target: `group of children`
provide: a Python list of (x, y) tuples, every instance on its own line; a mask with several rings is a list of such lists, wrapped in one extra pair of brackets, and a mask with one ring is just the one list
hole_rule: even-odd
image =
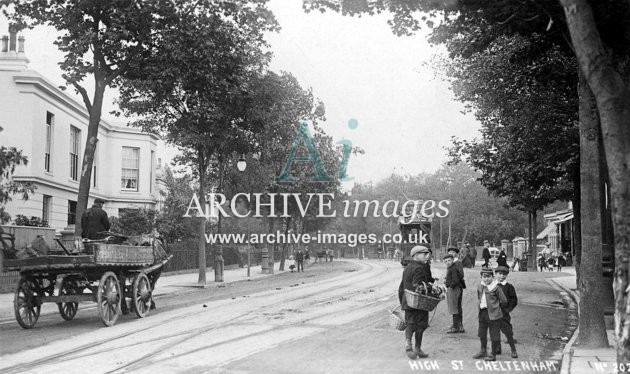
[[(507, 282), (507, 277), (509, 273), (509, 268), (505, 266), (499, 266), (496, 270), (496, 280), (494, 277), (494, 271), (488, 267), (481, 270), (481, 283), (477, 290), (477, 294), (479, 302), (479, 319), (478, 336), (480, 339), (481, 347), (480, 352), (473, 356), (474, 359), (483, 359), (487, 361), (496, 361), (496, 356), (502, 353), (500, 337), (502, 332), (506, 337), (511, 349), (511, 358), (518, 358), (514, 340), (510, 314), (517, 305), (517, 296), (514, 286)], [(491, 351), (487, 350), (487, 341), (488, 332), (489, 332), (491, 343)]]
[[(517, 296), (514, 286), (506, 281), (510, 270), (505, 262), (496, 268), (496, 272), (489, 267), (483, 267), (481, 271), (481, 282), (477, 290), (478, 305), (479, 309), (478, 316), (479, 323), (478, 334), (481, 344), (481, 351), (472, 357), (495, 362), (497, 354), (501, 354), (500, 335), (502, 331), (506, 336), (511, 349), (511, 358), (518, 358), (513, 335), (510, 314), (517, 305)], [(449, 248), (444, 260), (447, 266), (447, 272), (444, 285), (448, 288), (447, 293), (449, 313), (453, 315), (453, 324), (447, 333), (464, 333), (462, 310), (462, 295), (465, 288), (463, 265), (457, 258), (459, 250), (455, 248)], [(489, 331), (491, 342), (491, 351), (487, 349), (487, 339)]]

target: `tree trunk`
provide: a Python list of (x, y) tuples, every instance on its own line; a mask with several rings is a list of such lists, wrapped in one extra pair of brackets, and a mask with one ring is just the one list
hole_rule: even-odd
[[(532, 240), (533, 244), (532, 245), (533, 255), (536, 256), (537, 254), (537, 210), (535, 209), (533, 210), (532, 211)], [(537, 270), (536, 264), (534, 267)]]
[(89, 115), (88, 129), (87, 134), (84, 153), (83, 155), (77, 200), (75, 226), (75, 236), (80, 237), (82, 233), (81, 224), (81, 217), (87, 208), (91, 183), (91, 179), (92, 169), (102, 111), (104, 92), (106, 87), (105, 80), (99, 78), (99, 74), (95, 73), (95, 78), (96, 84), (94, 96), (91, 106), (87, 107)]
[[(287, 254), (286, 249), (287, 251), (287, 240), (284, 241), (282, 248), (282, 256), (280, 261), (279, 270), (284, 271), (285, 259)], [(286, 238), (288, 234), (290, 225), (291, 223), (291, 216), (286, 219), (284, 232), (285, 238)]]
[(529, 245), (528, 252), (529, 253), (528, 258), (527, 265), (528, 271), (532, 271), (536, 272), (537, 270), (536, 254), (535, 245), (535, 241), (533, 238), (533, 213), (530, 209), (528, 212), (528, 221), (529, 219), (528, 228), (528, 241)]
[[(206, 217), (198, 217), (199, 232), (198, 253), (199, 269), (198, 284), (202, 285), (206, 285), (206, 243), (205, 239)], [(206, 162), (204, 153), (202, 149), (198, 150), (199, 186), (199, 199), (200, 207), (205, 210), (206, 201), (205, 198), (205, 178)]]
[(579, 174), (576, 176), (577, 182), (574, 183), (574, 197), (572, 201), (573, 203), (573, 211), (574, 217), (572, 225), (573, 231), (572, 242), (574, 250), (574, 255), (573, 259), (576, 273), (576, 284), (579, 284), (581, 276), (580, 270), (581, 258), (581, 198), (580, 185), (579, 181), (580, 177)]
[[(269, 274), (274, 274), (274, 263), (275, 265), (274, 258), (274, 245), (269, 245), (268, 252), (269, 257), (268, 261), (269, 267)], [(268, 217), (269, 223), (269, 234), (272, 234), (274, 229), (274, 218), (270, 217)]]
[(616, 310), (615, 315), (615, 334), (618, 340), (617, 351), (617, 363), (630, 363), (630, 317), (629, 312), (630, 296), (627, 289), (630, 284), (630, 91), (623, 81), (622, 77), (614, 68), (609, 56), (605, 50), (595, 23), (592, 10), (587, 0), (560, 0), (563, 6), (576, 55), (580, 66), (597, 103), (610, 181), (615, 247), (615, 275), (614, 286)]
[(601, 297), (604, 285), (602, 281), (603, 271), (602, 267), (601, 182), (599, 139), (600, 129), (595, 100), (583, 76), (580, 72), (579, 91), (580, 162), (581, 210), (581, 240), (583, 251), (581, 258), (581, 274), (578, 288), (580, 293), (579, 310), (579, 334), (578, 339), (581, 347), (594, 348), (608, 347), (608, 342), (604, 319), (604, 312)]

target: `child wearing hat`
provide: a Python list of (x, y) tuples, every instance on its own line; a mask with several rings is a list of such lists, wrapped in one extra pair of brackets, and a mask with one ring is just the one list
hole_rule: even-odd
[(448, 334), (459, 333), (464, 333), (465, 331), (463, 327), (463, 315), (462, 304), (463, 290), (465, 288), (463, 264), (458, 257), (459, 248), (452, 247), (447, 249), (448, 253), (443, 259), (447, 266), (447, 271), (445, 281), (445, 285), (447, 288), (447, 303), (449, 312), (452, 316), (453, 320), (453, 324), (447, 332)]
[[(511, 349), (511, 357), (514, 358), (519, 358), (518, 357), (513, 336), (513, 328), (511, 324), (511, 318), (510, 314), (517, 305), (517, 295), (514, 286), (506, 281), (509, 273), (509, 267), (498, 266), (496, 270), (497, 275), (498, 285), (506, 296), (508, 304), (502, 307), (503, 317), (501, 320), (501, 324), (500, 329), (506, 337)], [(501, 354), (501, 346), (499, 341), (494, 353), (497, 354)]]
[[(407, 355), (410, 359), (423, 358), (429, 357), (427, 353), (423, 352), (421, 348), (424, 330), (428, 327), (428, 311), (413, 308), (407, 304), (404, 290), (415, 291), (416, 286), (425, 283), (429, 288), (434, 280), (431, 273), (429, 261), (430, 255), (430, 249), (419, 245), (412, 248), (410, 254), (411, 260), (404, 270), (398, 292), (399, 300), (401, 304), (401, 308), (405, 313), (405, 321), (407, 325), (405, 331), (405, 337), (406, 341), (405, 350)], [(415, 333), (415, 349), (412, 345), (412, 339)]]
[[(495, 349), (500, 343), (500, 331), (501, 321), (503, 317), (502, 306), (507, 305), (507, 299), (500, 287), (498, 285), (498, 281), (494, 279), (494, 274), (492, 269), (484, 268), (481, 272), (481, 283), (477, 290), (479, 305), (479, 320), (478, 335), (480, 339), (481, 347), (481, 351), (473, 356), (474, 359), (483, 359), (487, 361), (496, 361)], [(487, 341), (488, 329), (493, 348), (488, 355), (487, 346)]]

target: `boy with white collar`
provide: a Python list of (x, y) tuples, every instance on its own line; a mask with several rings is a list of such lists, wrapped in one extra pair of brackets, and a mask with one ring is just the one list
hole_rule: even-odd
[[(479, 305), (479, 321), (478, 334), (481, 344), (481, 351), (472, 357), (475, 359), (484, 359), (487, 361), (496, 361), (495, 349), (500, 343), (500, 333), (501, 321), (503, 317), (502, 306), (507, 305), (507, 299), (498, 284), (498, 281), (494, 279), (494, 273), (492, 269), (484, 268), (481, 272), (481, 283), (477, 290)], [(487, 354), (487, 339), (489, 329), (493, 349)]]
[[(506, 337), (511, 349), (511, 358), (518, 358), (518, 356), (515, 345), (515, 341), (513, 337), (513, 327), (512, 327), (510, 314), (517, 305), (518, 300), (514, 286), (507, 281), (507, 277), (509, 273), (509, 267), (498, 266), (496, 270), (497, 278), (500, 287), (507, 299), (507, 305), (502, 308), (503, 316), (500, 329)], [(498, 346), (493, 348), (495, 354), (501, 354), (501, 347), (500, 342)]]

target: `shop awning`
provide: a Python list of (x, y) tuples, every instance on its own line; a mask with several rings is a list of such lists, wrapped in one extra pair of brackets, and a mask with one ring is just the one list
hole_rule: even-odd
[(536, 238), (539, 240), (541, 239), (545, 239), (547, 237), (553, 232), (556, 230), (556, 225), (555, 223), (551, 223), (547, 225), (543, 231), (538, 234)]

